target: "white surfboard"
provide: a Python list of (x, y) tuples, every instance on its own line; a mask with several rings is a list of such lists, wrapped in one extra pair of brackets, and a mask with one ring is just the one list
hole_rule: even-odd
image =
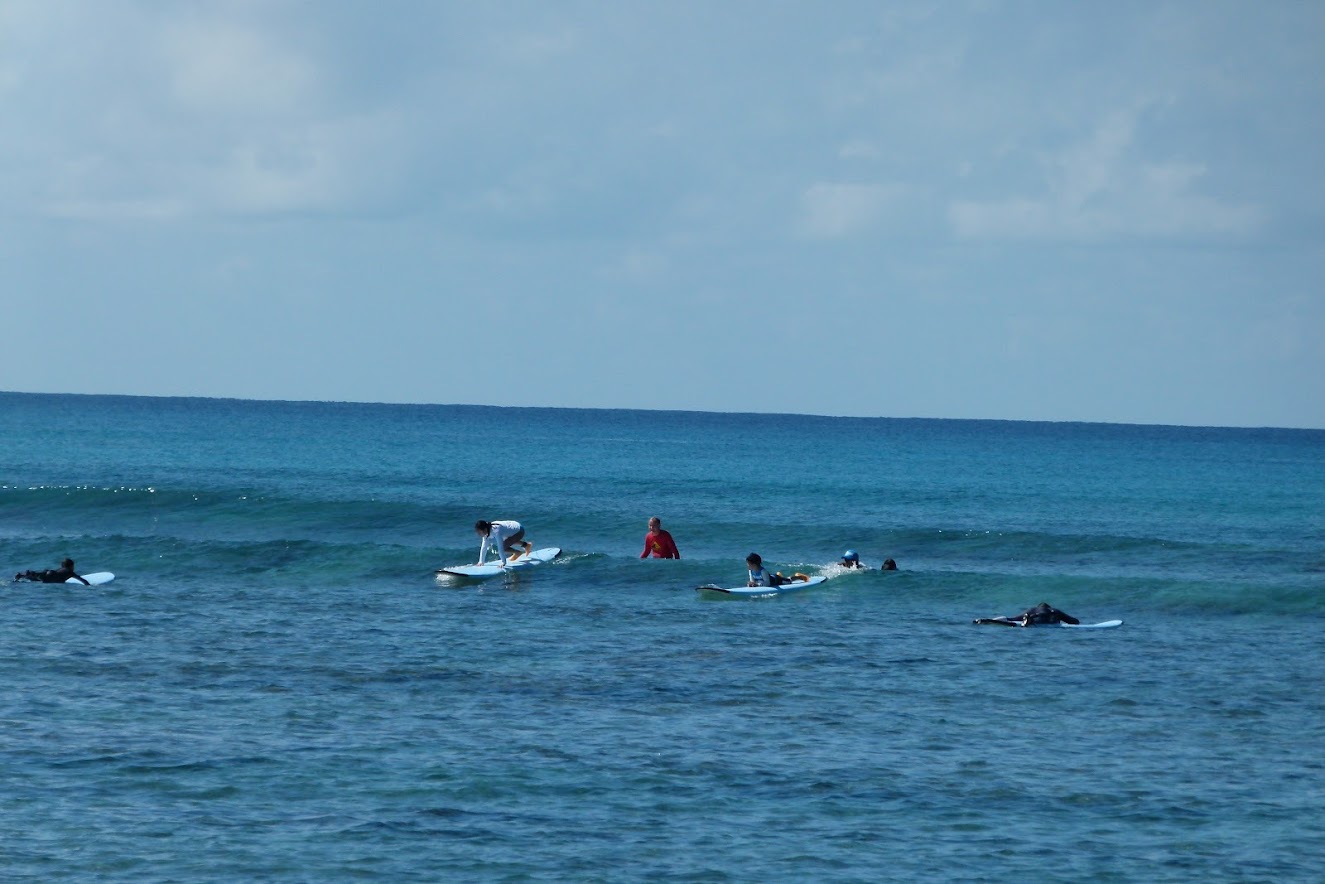
[(506, 573), (517, 573), (550, 561), (560, 556), (561, 548), (541, 548), (508, 560), (505, 570), (500, 564), (466, 565), (449, 567), (437, 570), (436, 575), (465, 578), (472, 580), (484, 580)]
[(1065, 628), (1078, 629), (1091, 629), (1112, 628), (1117, 627), (1122, 625), (1123, 621), (1118, 619), (1091, 624), (1069, 624), (1061, 621), (1058, 625)]
[[(114, 578), (114, 574), (110, 572), (97, 572), (95, 573), (81, 575), (89, 584), (94, 586), (101, 585), (111, 582)], [(82, 582), (74, 578), (70, 578), (64, 583), (82, 586)]]
[(742, 587), (724, 588), (713, 585), (700, 586), (696, 588), (702, 598), (742, 598), (746, 599), (769, 598), (792, 593), (819, 585), (824, 582), (827, 578), (823, 576), (814, 576), (805, 581), (795, 581), (775, 587), (762, 586), (758, 587)]

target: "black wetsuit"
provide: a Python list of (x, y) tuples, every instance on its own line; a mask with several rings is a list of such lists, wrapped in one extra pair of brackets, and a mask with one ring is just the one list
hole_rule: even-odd
[(1035, 625), (1054, 624), (1062, 622), (1074, 625), (1079, 624), (1079, 620), (1045, 603), (1041, 604), (1024, 612), (1016, 618), (1023, 621), (1027, 625)]
[(1032, 608), (1028, 609), (1020, 614), (1009, 617), (1003, 616), (992, 618), (979, 618), (973, 622), (980, 624), (995, 624), (1021, 626), (1044, 625), (1056, 624), (1061, 622), (1073, 625), (1079, 624), (1079, 620), (1045, 603), (1042, 603)]
[(49, 569), (39, 572), (30, 570), (16, 576), (16, 578), (35, 582), (50, 583), (64, 583), (73, 578), (87, 584), (85, 580), (71, 569), (65, 568)]

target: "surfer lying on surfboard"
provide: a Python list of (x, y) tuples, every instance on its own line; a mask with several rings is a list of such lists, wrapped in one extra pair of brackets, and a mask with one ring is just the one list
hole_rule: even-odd
[(793, 582), (810, 580), (807, 574), (797, 573), (790, 578), (783, 576), (780, 572), (772, 573), (763, 568), (761, 556), (752, 552), (745, 558), (749, 571), (749, 581), (746, 587), (775, 587)]
[(15, 575), (15, 581), (29, 581), (47, 583), (64, 583), (71, 578), (77, 580), (85, 585), (92, 585), (75, 572), (73, 559), (66, 558), (59, 569), (48, 569), (41, 572), (30, 570)]
[(1022, 626), (1045, 625), (1063, 623), (1077, 625), (1081, 621), (1051, 606), (1047, 602), (1043, 602), (1038, 605), (1025, 611), (1018, 615), (989, 618), (977, 618), (973, 622), (977, 624), (991, 624), (1015, 626)]

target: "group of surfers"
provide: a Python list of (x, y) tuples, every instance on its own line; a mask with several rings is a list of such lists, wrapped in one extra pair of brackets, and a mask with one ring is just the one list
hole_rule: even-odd
[[(488, 550), (495, 552), (503, 567), (510, 561), (529, 554), (533, 546), (525, 537), (525, 526), (507, 517), (506, 520), (479, 520), (473, 524), (478, 537), (478, 563), (488, 562)], [(973, 623), (994, 623), (1003, 626), (1037, 626), (1054, 623), (1080, 623), (1077, 619), (1044, 602), (1017, 614), (995, 618), (979, 618)], [(679, 559), (682, 555), (671, 532), (663, 528), (663, 520), (656, 516), (649, 519), (649, 531), (644, 536), (644, 549), (639, 558)], [(810, 575), (797, 573), (784, 578), (781, 571), (771, 571), (763, 565), (763, 558), (757, 552), (746, 556), (747, 586), (778, 586), (810, 579)], [(847, 550), (841, 556), (841, 568), (852, 570), (866, 570), (856, 550)], [(881, 570), (896, 571), (898, 563), (887, 557)]]
[[(526, 530), (518, 520), (480, 520), (475, 523), (475, 531), (480, 539), (478, 565), (485, 565), (489, 551), (495, 552), (501, 566), (531, 552), (532, 544), (524, 539)], [(660, 519), (655, 516), (648, 519), (648, 529), (639, 558), (681, 559), (679, 550), (671, 533), (662, 528)], [(781, 578), (780, 573), (770, 573), (763, 568), (761, 556), (751, 552), (746, 559), (749, 573), (748, 586), (776, 586), (779, 578), (788, 581), (795, 578)], [(846, 550), (841, 559), (842, 567), (850, 569), (865, 569), (856, 550)], [(893, 558), (884, 560), (881, 570), (894, 571), (898, 568)], [(805, 575), (795, 575), (807, 579)]]
[[(520, 522), (513, 520), (479, 520), (474, 527), (481, 540), (478, 564), (484, 564), (489, 549), (498, 555), (502, 567), (522, 554), (528, 555), (533, 546), (524, 540), (525, 530)], [(1046, 603), (1042, 603), (1017, 615), (975, 619), (973, 623), (1018, 626), (1046, 625), (1062, 622), (1077, 624), (1078, 620)], [(680, 553), (672, 535), (662, 527), (659, 517), (651, 517), (640, 558), (681, 559)], [(747, 587), (773, 587), (810, 579), (807, 574), (795, 573), (790, 578), (764, 568), (761, 556), (753, 552), (746, 557), (748, 573)], [(841, 567), (853, 570), (866, 570), (856, 550), (848, 549), (841, 558)], [(893, 558), (886, 558), (880, 570), (897, 571), (897, 565)]]
[[(496, 554), (503, 568), (511, 561), (532, 551), (532, 544), (524, 539), (526, 531), (520, 522), (513, 520), (480, 520), (475, 523), (475, 531), (481, 539), (478, 564), (483, 565), (490, 549)], [(1018, 626), (1028, 626), (1060, 623), (1077, 624), (1078, 620), (1044, 602), (1017, 615), (975, 619), (973, 623)], [(663, 530), (659, 517), (651, 517), (648, 522), (648, 531), (640, 558), (681, 559), (680, 553), (670, 532)], [(747, 587), (775, 587), (800, 580), (808, 580), (809, 576), (799, 572), (789, 577), (765, 569), (760, 554), (752, 552), (746, 558), (748, 573)], [(41, 571), (28, 570), (15, 575), (15, 580), (48, 583), (65, 583), (71, 578), (90, 586), (88, 581), (76, 573), (74, 560), (67, 558), (62, 561), (60, 568)], [(848, 549), (841, 557), (841, 566), (851, 570), (865, 569), (856, 551)], [(886, 558), (880, 570), (894, 571), (898, 568), (893, 558)]]

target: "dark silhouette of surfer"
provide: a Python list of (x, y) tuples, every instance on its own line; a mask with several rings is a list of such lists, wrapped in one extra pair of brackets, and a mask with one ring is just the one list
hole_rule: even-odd
[(15, 575), (15, 581), (27, 581), (47, 583), (64, 583), (72, 578), (77, 580), (85, 585), (92, 585), (75, 572), (73, 559), (66, 558), (59, 569), (49, 569), (42, 571), (29, 570)]
[(977, 618), (972, 622), (983, 625), (1000, 625), (1024, 627), (1038, 625), (1048, 625), (1062, 623), (1073, 625), (1079, 624), (1079, 620), (1051, 606), (1047, 602), (1044, 602), (1017, 615), (988, 618)]

